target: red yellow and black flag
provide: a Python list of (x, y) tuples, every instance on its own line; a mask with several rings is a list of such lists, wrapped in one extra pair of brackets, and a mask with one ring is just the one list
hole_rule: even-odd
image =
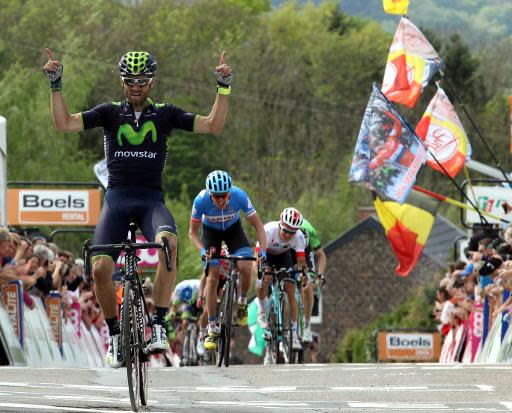
[(397, 275), (405, 277), (411, 272), (419, 260), (424, 247), (427, 241), (433, 226), (440, 201), (430, 197), (415, 190), (412, 190), (405, 203), (401, 205), (393, 201), (384, 201), (378, 197), (375, 198), (374, 204), (380, 221), (384, 228), (387, 237), (399, 263), (395, 271)]

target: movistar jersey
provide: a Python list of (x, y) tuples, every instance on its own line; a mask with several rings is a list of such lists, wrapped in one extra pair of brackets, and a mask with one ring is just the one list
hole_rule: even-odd
[(241, 189), (235, 186), (232, 186), (227, 206), (223, 209), (218, 208), (211, 199), (210, 192), (205, 189), (200, 192), (195, 198), (192, 209), (191, 220), (200, 221), (206, 226), (214, 229), (223, 231), (227, 229), (237, 222), (240, 218), (239, 210), (242, 210), (246, 216), (250, 216), (256, 212), (247, 194)]
[(177, 305), (182, 303), (187, 304), (191, 304), (197, 301), (200, 284), (200, 279), (189, 279), (180, 282), (176, 286), (173, 292), (172, 301), (172, 305)]
[(148, 99), (149, 105), (144, 108), (138, 120), (136, 119), (133, 107), (128, 101), (117, 103), (105, 103), (97, 106), (90, 110), (81, 113), (84, 129), (88, 129), (101, 126), (104, 131), (104, 137), (105, 153), (109, 177), (108, 188), (135, 186), (162, 189), (162, 174), (167, 158), (167, 139), (173, 129), (181, 129), (192, 132), (196, 114), (186, 112), (171, 104), (158, 104)]
[(303, 225), (301, 226), (301, 230), (303, 233), (305, 238), (306, 244), (306, 248), (308, 245), (311, 249), (316, 250), (320, 248), (321, 247), (321, 243), (318, 237), (317, 233), (315, 229), (310, 222), (305, 219), (303, 219)]

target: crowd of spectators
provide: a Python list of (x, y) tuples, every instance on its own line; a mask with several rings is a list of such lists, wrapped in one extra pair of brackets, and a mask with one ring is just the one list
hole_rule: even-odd
[(81, 318), (89, 329), (92, 324), (100, 330), (104, 320), (93, 290), (92, 280), (86, 278), (84, 274), (84, 263), (82, 259), (74, 257), (71, 252), (61, 249), (54, 243), (48, 241), (44, 235), (37, 233), (25, 235), (10, 231), (4, 227), (0, 227), (0, 287), (16, 280), (21, 281), (23, 286), (23, 300), (30, 309), (34, 307), (34, 297), (45, 297), (54, 291), (60, 292), (62, 298), (63, 314), (65, 319), (69, 318), (75, 309), (80, 311)]
[(475, 306), (481, 304), (486, 297), (491, 308), (490, 319), (490, 326), (500, 312), (504, 312), (504, 319), (509, 320), (512, 313), (512, 297), (503, 301), (504, 291), (512, 291), (512, 226), (505, 230), (488, 226), (478, 229), (470, 239), (469, 244), (465, 251), (466, 260), (460, 260), (450, 265), (445, 277), (441, 279), (437, 292), (434, 315), (439, 322), (439, 329), (444, 337), (449, 331), (468, 320)]

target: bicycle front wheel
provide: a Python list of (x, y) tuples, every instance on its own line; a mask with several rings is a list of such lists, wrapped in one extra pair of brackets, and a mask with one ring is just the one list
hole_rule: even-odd
[(221, 367), (223, 362), (226, 367), (229, 367), (229, 362), (231, 337), (233, 302), (233, 283), (229, 281), (226, 285), (221, 302), (220, 324), (220, 333), (218, 342), (217, 357), (217, 366)]
[(139, 362), (139, 353), (136, 347), (137, 341), (136, 316), (135, 311), (134, 296), (131, 281), (125, 281), (122, 308), (122, 337), (124, 357), (126, 366), (128, 386), (130, 400), (133, 411), (138, 411), (139, 405)]
[(289, 302), (287, 294), (283, 294), (281, 298), (280, 307), (281, 317), (282, 339), (282, 348), (284, 361), (286, 363), (292, 363), (293, 351), (293, 343), (292, 339), (293, 335), (292, 326), (293, 321), (292, 318), (291, 306)]

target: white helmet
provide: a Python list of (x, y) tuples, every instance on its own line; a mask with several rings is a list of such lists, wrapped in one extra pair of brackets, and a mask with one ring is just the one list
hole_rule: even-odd
[(296, 209), (292, 207), (288, 207), (290, 208), (285, 208), (282, 212), (280, 216), (280, 223), (281, 227), (290, 232), (294, 232), (298, 231), (301, 227), (303, 223), (303, 218), (301, 213)]

